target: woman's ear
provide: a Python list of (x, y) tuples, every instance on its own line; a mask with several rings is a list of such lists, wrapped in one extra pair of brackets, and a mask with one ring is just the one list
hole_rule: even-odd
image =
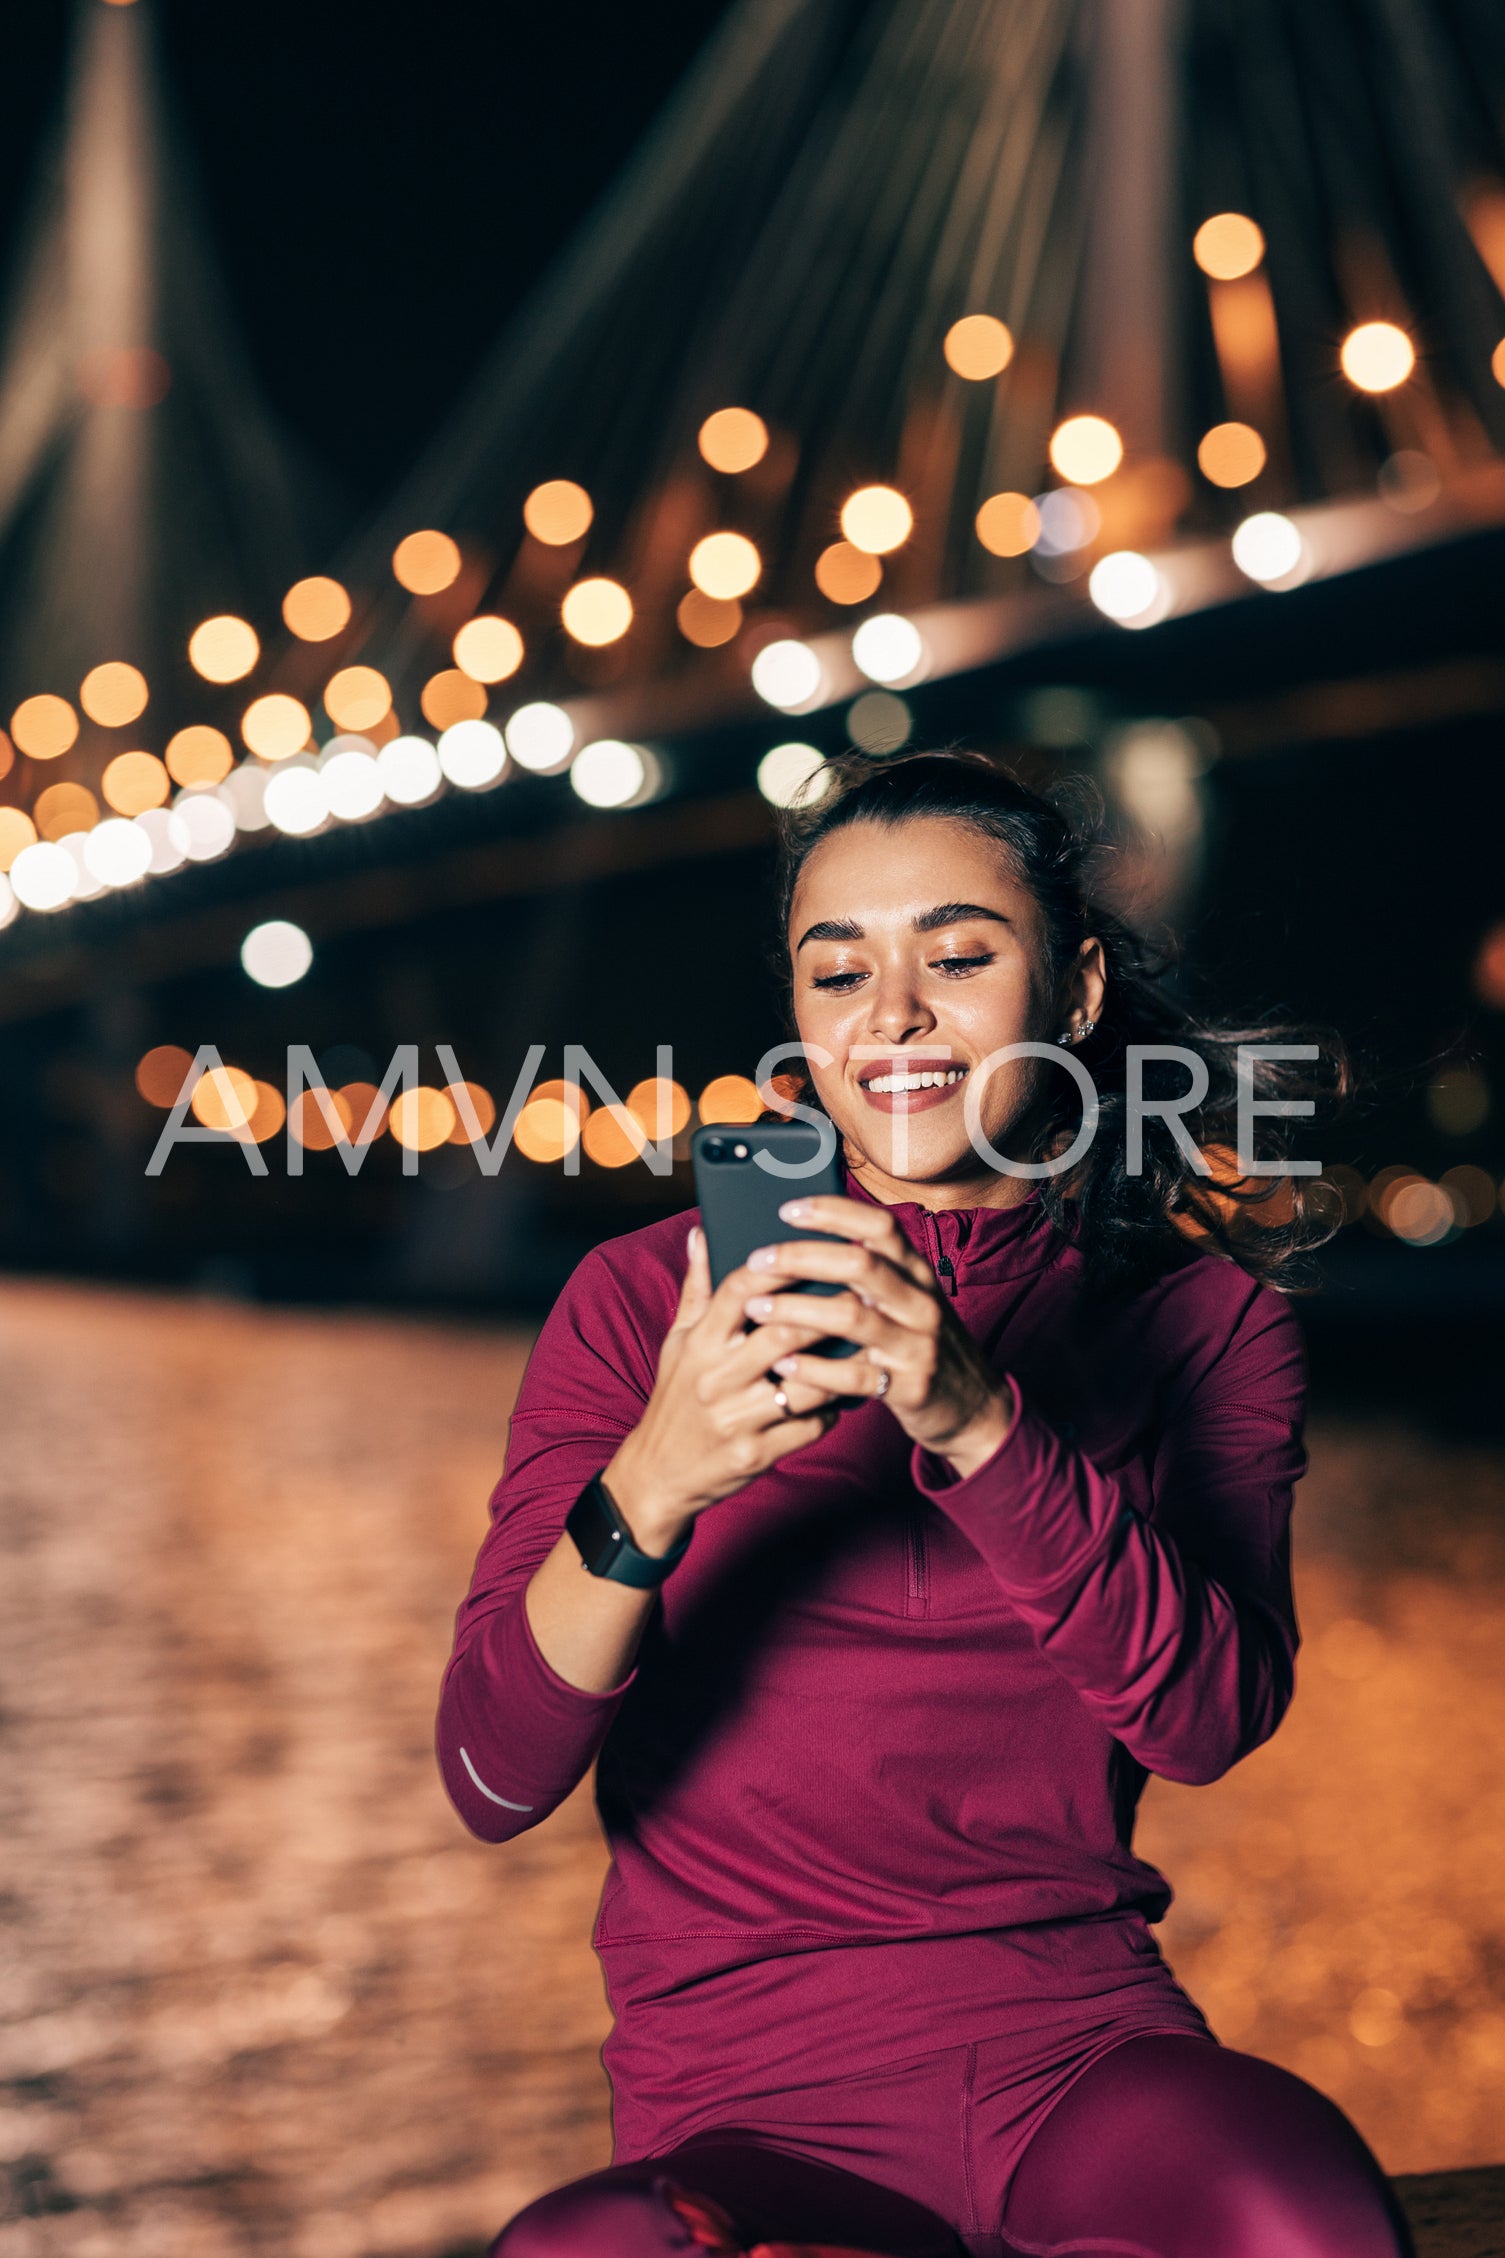
[(1099, 1022), (1102, 1018), (1107, 989), (1107, 977), (1105, 955), (1101, 940), (1095, 936), (1089, 936), (1081, 942), (1068, 987), (1068, 1007), (1080, 1007), (1085, 1019)]

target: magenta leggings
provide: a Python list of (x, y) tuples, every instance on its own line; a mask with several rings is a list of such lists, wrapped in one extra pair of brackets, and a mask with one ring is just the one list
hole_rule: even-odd
[[(1301, 2078), (1262, 2059), (1190, 2035), (1131, 2036), (1091, 2062), (1031, 2135), (992, 2217), (979, 2215), (986, 2159), (938, 2210), (877, 2181), (734, 2132), (704, 2134), (663, 2157), (607, 2168), (543, 2197), (514, 2219), (492, 2245), (491, 2258), (691, 2258), (780, 2242), (833, 2245), (882, 2258), (1164, 2258), (1415, 2258), (1405, 2219), (1372, 2152), (1340, 2108)], [(914, 2141), (926, 2144), (928, 2127), (917, 2117)]]

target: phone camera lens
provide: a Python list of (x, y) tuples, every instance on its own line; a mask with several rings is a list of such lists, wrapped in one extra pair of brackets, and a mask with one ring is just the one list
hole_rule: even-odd
[(724, 1161), (726, 1157), (726, 1143), (724, 1139), (716, 1138), (707, 1141), (703, 1149), (705, 1159), (713, 1164)]

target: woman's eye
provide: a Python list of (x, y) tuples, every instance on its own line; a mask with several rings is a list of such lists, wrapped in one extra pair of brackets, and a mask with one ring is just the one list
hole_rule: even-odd
[(852, 971), (833, 974), (814, 978), (811, 985), (818, 990), (841, 992), (848, 990), (865, 976), (859, 972)]
[(995, 960), (991, 951), (973, 955), (952, 955), (936, 961), (935, 969), (948, 974), (955, 974), (985, 966)]

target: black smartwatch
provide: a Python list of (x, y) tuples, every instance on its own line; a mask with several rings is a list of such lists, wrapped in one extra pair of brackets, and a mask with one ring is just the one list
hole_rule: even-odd
[(569, 1513), (565, 1526), (591, 1574), (641, 1589), (653, 1588), (661, 1584), (685, 1555), (693, 1533), (693, 1524), (664, 1556), (649, 1555), (638, 1548), (621, 1513), (599, 1475), (588, 1483)]

